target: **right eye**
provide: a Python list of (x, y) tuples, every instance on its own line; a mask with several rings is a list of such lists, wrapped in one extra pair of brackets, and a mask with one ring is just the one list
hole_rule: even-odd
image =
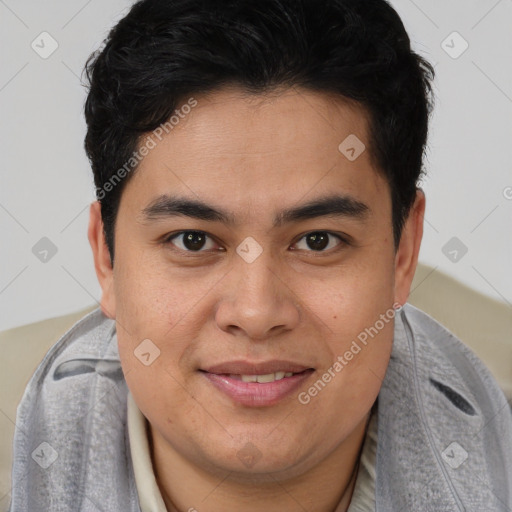
[(185, 252), (204, 252), (207, 250), (211, 250), (216, 244), (211, 237), (204, 232), (200, 231), (181, 231), (167, 236), (163, 243), (167, 244), (171, 244), (178, 249)]

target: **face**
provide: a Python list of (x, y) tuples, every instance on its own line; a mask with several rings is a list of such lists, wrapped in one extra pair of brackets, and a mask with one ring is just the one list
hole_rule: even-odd
[(129, 390), (151, 425), (153, 437), (173, 452), (203, 468), (249, 474), (269, 472), (300, 475), (336, 451), (364, 421), (379, 392), (392, 349), (394, 301), (405, 302), (421, 237), (417, 213), (408, 220), (398, 253), (394, 249), (389, 186), (373, 165), (368, 151), (367, 126), (364, 111), (337, 98), (296, 88), (265, 96), (245, 95), (237, 89), (226, 89), (195, 98), (197, 105), (173, 127), (145, 156), (123, 191), (116, 223), (114, 269), (110, 268), (101, 235), (99, 209), (93, 204), (90, 230), (98, 274), (103, 291), (102, 308), (116, 320), (120, 356)]

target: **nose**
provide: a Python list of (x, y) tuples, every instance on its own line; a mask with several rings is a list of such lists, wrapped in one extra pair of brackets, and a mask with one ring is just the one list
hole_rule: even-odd
[(300, 312), (299, 301), (293, 291), (293, 285), (285, 275), (278, 270), (279, 266), (273, 259), (271, 255), (266, 255), (264, 251), (255, 261), (248, 263), (241, 258), (235, 258), (234, 267), (223, 283), (223, 290), (222, 297), (216, 311), (216, 322), (220, 329), (233, 335), (248, 337), (252, 341), (269, 339), (287, 331), (293, 330), (300, 323)]

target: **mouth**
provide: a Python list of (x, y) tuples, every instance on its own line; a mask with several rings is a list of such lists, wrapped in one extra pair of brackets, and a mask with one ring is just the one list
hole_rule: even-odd
[(263, 363), (251, 363), (240, 361), (235, 361), (198, 370), (213, 387), (217, 391), (230, 398), (233, 403), (250, 407), (261, 407), (275, 405), (291, 394), (307, 380), (316, 369), (284, 361), (271, 361)]
[(295, 373), (291, 372), (277, 371), (279, 372), (265, 374), (255, 375), (243, 375), (231, 374), (227, 375), (228, 377), (246, 382), (250, 382), (267, 383), (276, 381), (284, 378), (288, 378), (302, 372)]

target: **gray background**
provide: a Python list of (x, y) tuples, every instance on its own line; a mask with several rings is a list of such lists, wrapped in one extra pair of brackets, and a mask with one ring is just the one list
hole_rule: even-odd
[[(59, 0), (45, 2), (0, 0), (0, 107), (1, 125), (0, 228), (3, 243), (0, 259), (0, 330), (71, 312), (95, 303), (101, 296), (86, 235), (89, 203), (94, 200), (92, 175), (82, 147), (86, 126), (81, 112), (86, 92), (79, 81), (83, 66), (90, 53), (98, 47), (110, 28), (130, 6), (131, 2), (116, 0), (65, 1)], [(433, 63), (437, 72), (436, 87), (437, 104), (432, 124), (427, 164), (428, 176), (422, 184), (427, 196), (426, 230), (419, 260), (453, 276), (481, 292), (508, 304), (512, 303), (512, 124), (512, 0), (434, 1), (397, 0), (391, 2), (402, 17), (416, 50)], [(58, 48), (46, 59), (39, 56), (52, 49), (52, 44)]]

